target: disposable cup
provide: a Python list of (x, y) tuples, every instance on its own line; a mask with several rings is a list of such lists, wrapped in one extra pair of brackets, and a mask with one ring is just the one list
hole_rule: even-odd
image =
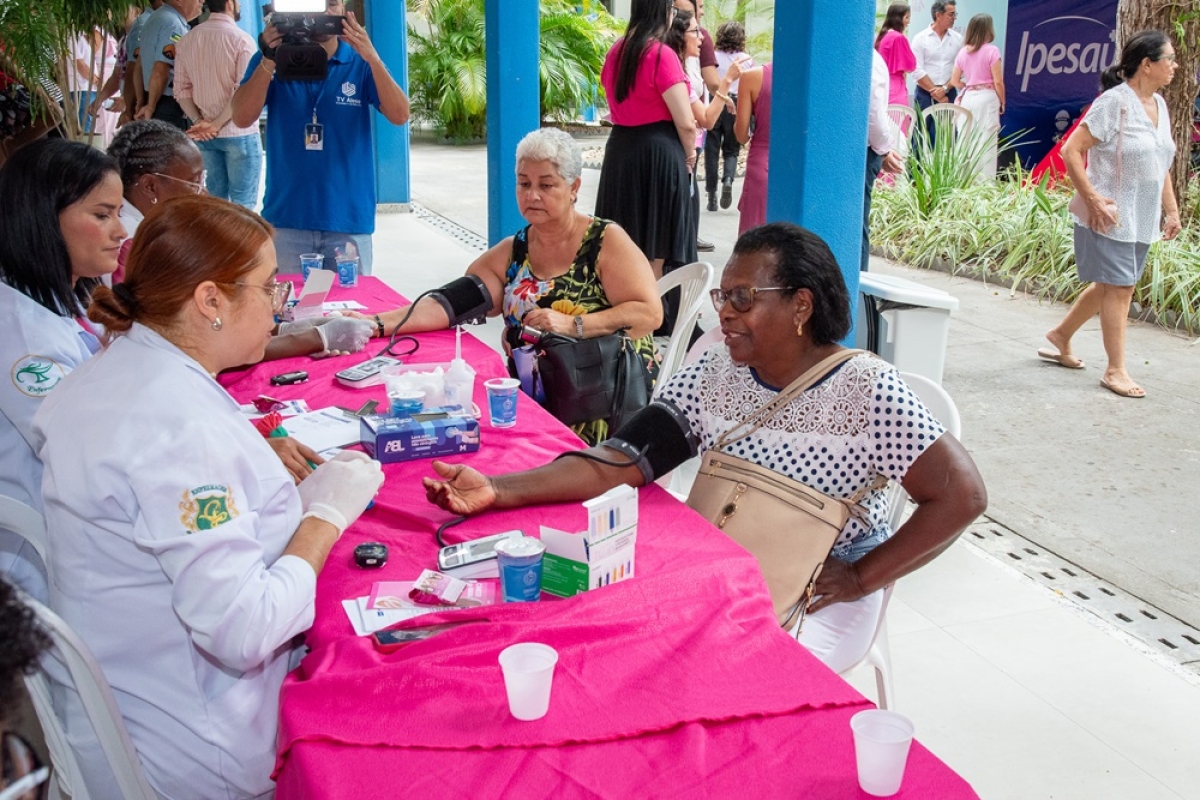
[(554, 649), (544, 644), (527, 642), (511, 645), (500, 652), (499, 661), (504, 678), (507, 698), (511, 713), (516, 719), (526, 721), (539, 719), (545, 716), (548, 710), (554, 669), (559, 656)]
[(540, 599), (543, 564), (543, 559), (546, 547), (538, 538), (524, 536), (498, 542), (494, 547), (497, 558), (501, 592), (504, 602), (535, 602)]
[(901, 786), (914, 730), (912, 721), (896, 712), (872, 709), (855, 714), (850, 721), (854, 739), (858, 779), (861, 789), (869, 795), (882, 797), (896, 794)]
[(339, 286), (344, 287), (350, 287), (357, 286), (358, 282), (359, 270), (360, 262), (358, 256), (339, 256), (335, 258), (338, 274)]
[(302, 274), (305, 281), (309, 278), (310, 272), (315, 269), (319, 270), (323, 268), (323, 256), (317, 253), (301, 254), (300, 259)]
[(493, 427), (502, 428), (513, 427), (516, 422), (518, 394), (520, 381), (514, 378), (493, 378), (484, 382), (487, 393), (490, 419)]

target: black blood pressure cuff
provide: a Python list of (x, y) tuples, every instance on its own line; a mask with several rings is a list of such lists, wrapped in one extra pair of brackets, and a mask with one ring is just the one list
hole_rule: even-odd
[(681, 410), (669, 400), (656, 399), (623, 424), (611, 437), (603, 441), (600, 445), (619, 451), (639, 467), (647, 484), (666, 474), (699, 452), (699, 444), (691, 429), (690, 422)]
[(473, 275), (467, 275), (430, 292), (430, 296), (440, 304), (448, 316), (450, 327), (470, 322), (482, 322), (487, 313), (492, 309), (492, 295), (480, 278)]

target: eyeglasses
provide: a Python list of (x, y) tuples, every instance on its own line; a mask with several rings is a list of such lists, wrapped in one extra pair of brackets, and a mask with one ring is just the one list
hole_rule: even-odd
[(273, 312), (278, 313), (283, 309), (292, 288), (291, 282), (272, 279), (270, 284), (264, 285), (246, 282), (228, 282), (223, 285), (239, 286), (259, 289), (271, 296)]
[(721, 311), (728, 300), (736, 312), (743, 313), (748, 312), (754, 303), (755, 295), (760, 292), (781, 291), (788, 291), (787, 287), (749, 287), (739, 286), (727, 292), (719, 288), (715, 288), (710, 291), (710, 296), (717, 311)]
[(201, 177), (199, 182), (195, 182), (165, 174), (156, 172), (148, 173), (155, 176), (182, 183), (190, 187), (194, 193), (198, 195), (205, 192), (207, 177), (207, 171), (201, 172)]
[(34, 797), (42, 800), (46, 797), (49, 769), (42, 764), (36, 752), (22, 736), (6, 731), (0, 737), (0, 797)]
[(694, 27), (696, 28), (691, 28), (687, 29), (686, 34), (694, 36), (699, 37), (701, 36), (701, 32), (699, 27)]

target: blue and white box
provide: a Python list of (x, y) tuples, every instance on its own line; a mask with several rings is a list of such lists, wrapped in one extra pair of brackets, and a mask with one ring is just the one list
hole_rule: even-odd
[(361, 441), (367, 453), (381, 463), (391, 463), (433, 457), (459, 454), (477, 451), (480, 445), (480, 427), (478, 421), (459, 406), (444, 406), (427, 409), (411, 416), (401, 417), (379, 416), (365, 416), (361, 418)]

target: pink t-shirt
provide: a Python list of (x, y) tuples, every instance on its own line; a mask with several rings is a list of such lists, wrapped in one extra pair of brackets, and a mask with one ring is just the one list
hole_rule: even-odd
[(671, 120), (672, 116), (662, 96), (665, 91), (677, 83), (688, 84), (688, 78), (676, 53), (660, 42), (654, 41), (647, 46), (639, 65), (635, 82), (629, 94), (623, 102), (616, 101), (617, 66), (620, 53), (624, 43), (623, 37), (615, 43), (607, 55), (601, 74), (601, 82), (605, 90), (614, 124), (625, 126), (635, 126)]
[(1000, 51), (994, 44), (986, 43), (973, 53), (966, 46), (961, 49), (955, 59), (955, 67), (961, 70), (963, 83), (968, 87), (980, 84), (993, 84), (992, 66), (1001, 59)]

